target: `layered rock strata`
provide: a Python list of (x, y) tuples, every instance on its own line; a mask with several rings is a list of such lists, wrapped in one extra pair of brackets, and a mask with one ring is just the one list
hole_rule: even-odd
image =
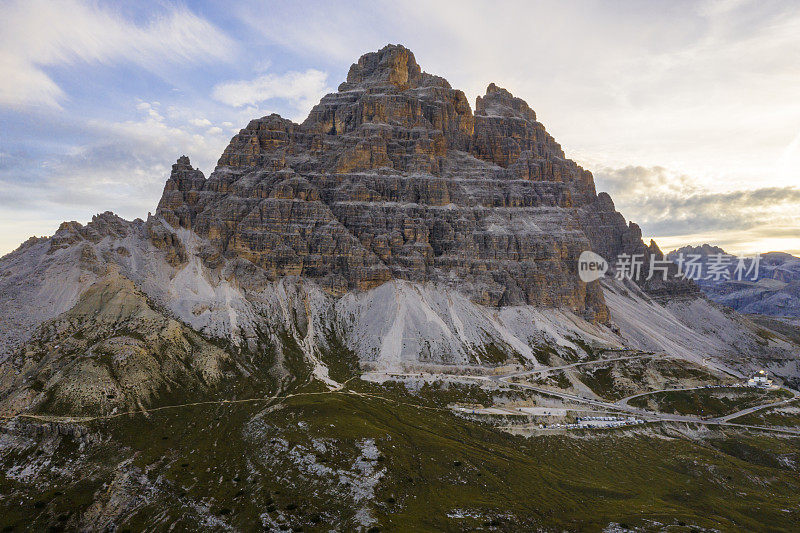
[(477, 101), (474, 115), (463, 92), (452, 88), (445, 79), (423, 72), (410, 51), (397, 44), (360, 57), (337, 92), (324, 97), (301, 125), (275, 115), (253, 120), (232, 139), (208, 180), (183, 157), (177, 160), (156, 213), (172, 226), (190, 229), (213, 243), (203, 258), (211, 266), (223, 256), (244, 258), (264, 269), (272, 280), (292, 274), (315, 280), (332, 295), (373, 288), (391, 279), (432, 282), (459, 289), (476, 302), (491, 306), (521, 304), (568, 308), (588, 318), (605, 322), (608, 316), (599, 284), (579, 281), (576, 261), (582, 251), (592, 248), (610, 259), (621, 251), (638, 250), (649, 253), (636, 226), (628, 226), (607, 195), (597, 195), (592, 175), (567, 157), (524, 101), (492, 83)]

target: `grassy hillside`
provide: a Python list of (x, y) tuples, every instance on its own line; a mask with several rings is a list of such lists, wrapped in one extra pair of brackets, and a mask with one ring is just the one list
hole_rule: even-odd
[(635, 394), (682, 386), (687, 387), (691, 386), (732, 384), (736, 381), (729, 376), (721, 375), (688, 361), (660, 356), (648, 357), (643, 352), (633, 353), (645, 357), (605, 362), (532, 375), (523, 379), (534, 384), (552, 387), (570, 392), (578, 392), (582, 384), (599, 397), (611, 401), (616, 401)]
[[(358, 358), (331, 332), (320, 358), (344, 389), (332, 391), (311, 378), (310, 363), (290, 331), (259, 331), (258, 349), (251, 351), (202, 337), (157, 311), (143, 296), (124, 282), (96, 286), (75, 310), (43, 326), (19, 364), (6, 365), (5, 390), (26, 393), (6, 397), (6, 405), (32, 404), (29, 416), (0, 423), (0, 530), (202, 530), (367, 531), (600, 531), (613, 523), (655, 531), (669, 525), (675, 531), (709, 528), (720, 530), (791, 530), (800, 519), (800, 439), (674, 426), (649, 425), (638, 429), (525, 438), (507, 434), (480, 420), (456, 416), (447, 406), (455, 402), (487, 405), (530, 398), (531, 393), (440, 382), (379, 385), (358, 380)], [(713, 380), (706, 372), (668, 359), (612, 362), (554, 374), (553, 381), (566, 389), (583, 383), (607, 399), (671, 383)], [(724, 412), (763, 400), (763, 392), (738, 389), (736, 399), (706, 391), (694, 396), (659, 394), (646, 398), (664, 409)], [(105, 390), (93, 386), (99, 373), (110, 376)]]
[(632, 399), (629, 404), (633, 406), (669, 413), (688, 415), (697, 415), (705, 417), (715, 417), (727, 415), (746, 408), (772, 401), (777, 402), (791, 397), (791, 394), (783, 390), (764, 390), (749, 388), (716, 388), (693, 390), (660, 392)]
[(800, 400), (796, 400), (775, 407), (763, 409), (736, 419), (737, 423), (768, 426), (791, 427), (800, 427)]
[(354, 381), (349, 393), (324, 393), (306, 388), (299, 395), (277, 402), (224, 403), (170, 409), (83, 424), (79, 431), (51, 424), (17, 423), (3, 431), (0, 486), (0, 526), (11, 528), (103, 528), (113, 524), (132, 531), (175, 524), (179, 528), (304, 530), (441, 531), (600, 530), (612, 522), (654, 528), (656, 523), (734, 530), (761, 530), (764, 523), (788, 532), (800, 519), (798, 504), (800, 440), (717, 433), (695, 442), (669, 429), (583, 438), (556, 436), (523, 439), (451, 415), (435, 390), (412, 395), (399, 386), (385, 387)]

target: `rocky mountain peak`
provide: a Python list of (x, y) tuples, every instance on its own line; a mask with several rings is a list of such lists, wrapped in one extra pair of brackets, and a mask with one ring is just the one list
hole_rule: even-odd
[(136, 219), (132, 223), (127, 221), (110, 211), (94, 215), (88, 224), (83, 225), (75, 221), (63, 222), (55, 233), (50, 239), (50, 250), (52, 251), (68, 247), (78, 242), (85, 241), (96, 243), (107, 237), (117, 238), (126, 236), (130, 231), (132, 226), (144, 223), (141, 219)]
[(707, 256), (720, 254), (727, 255), (726, 251), (720, 247), (706, 243), (701, 245), (695, 246), (687, 245), (673, 251), (668, 254), (669, 259), (677, 258), (680, 254), (687, 255), (694, 255)]
[(628, 226), (607, 195), (597, 196), (592, 175), (568, 158), (525, 101), (493, 83), (479, 99), (475, 116), (463, 92), (453, 88), (442, 78), (422, 72), (412, 52), (401, 45), (390, 45), (360, 57), (337, 92), (324, 96), (301, 125), (273, 114), (252, 121), (232, 139), (208, 180), (183, 157), (175, 164), (156, 213), (174, 227), (188, 227), (212, 243), (207, 256), (248, 259), (275, 280), (291, 274), (314, 280), (332, 294), (374, 288), (392, 279), (453, 285), (479, 303), (490, 305), (529, 304), (569, 308), (602, 321), (607, 317), (600, 287), (581, 283), (577, 275), (577, 256), (591, 247), (609, 259), (623, 250), (649, 252), (636, 225)]
[(184, 154), (177, 159), (176, 163), (172, 165), (173, 172), (180, 171), (187, 171), (193, 170), (189, 157)]
[(157, 211), (173, 226), (191, 227), (191, 216), (186, 204), (188, 199), (201, 193), (207, 180), (201, 170), (192, 167), (189, 157), (182, 155), (172, 166), (172, 170), (167, 182)]
[(401, 88), (416, 87), (422, 78), (422, 71), (416, 61), (413, 53), (402, 45), (394, 45), (390, 44), (378, 51), (365, 54), (356, 63), (351, 66), (347, 76), (347, 80), (338, 90), (343, 91), (361, 88), (390, 85)]
[(205, 177), (201, 171), (192, 167), (189, 157), (183, 155), (177, 159), (176, 163), (173, 164), (169, 180), (172, 181), (181, 183), (181, 187), (188, 185), (200, 186), (205, 181)]
[(532, 122), (536, 122), (536, 114), (523, 99), (515, 97), (507, 90), (492, 83), (487, 88), (485, 96), (483, 97), (477, 96), (475, 115), (500, 117), (515, 118)]
[[(0, 531), (199, 530), (404, 531), (581, 529), (611, 531), (650, 528), (643, 516), (661, 516), (684, 529), (797, 530), (800, 446), (789, 440), (800, 378), (800, 334), (784, 316), (800, 314), (800, 259), (768, 253), (758, 283), (725, 283), (714, 293), (748, 313), (769, 312), (776, 317), (742, 317), (692, 294), (693, 282), (676, 282), (677, 265), (643, 283), (649, 258), (663, 256), (656, 243), (644, 244), (640, 227), (625, 220), (607, 193), (596, 194), (592, 174), (567, 157), (524, 100), (491, 83), (473, 115), (464, 93), (419, 68), (410, 50), (394, 44), (360, 58), (340, 91), (324, 96), (302, 125), (274, 114), (252, 120), (234, 136), (208, 179), (183, 155), (174, 162), (155, 216), (128, 222), (107, 211), (85, 225), (67, 221), (52, 238), (34, 239), (0, 262)], [(758, 368), (793, 387), (782, 391), (732, 388)], [(602, 280), (579, 275), (579, 258), (590, 250), (609, 260)], [(645, 272), (631, 280), (613, 259), (640, 253)], [(737, 503), (728, 511), (718, 503), (745, 494), (759, 514)], [(581, 410), (609, 420), (572, 423)], [(626, 502), (608, 506), (609, 495)]]

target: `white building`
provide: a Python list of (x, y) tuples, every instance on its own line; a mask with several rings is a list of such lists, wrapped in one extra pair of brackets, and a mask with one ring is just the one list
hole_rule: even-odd
[(759, 370), (753, 377), (749, 379), (747, 385), (753, 387), (768, 388), (772, 387), (773, 380), (769, 379), (767, 374), (765, 370)]

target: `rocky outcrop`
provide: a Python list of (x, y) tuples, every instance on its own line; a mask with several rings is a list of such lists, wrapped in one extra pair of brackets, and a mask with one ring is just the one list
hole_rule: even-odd
[(167, 222), (176, 227), (183, 227), (191, 229), (193, 225), (193, 218), (194, 208), (200, 201), (200, 197), (204, 195), (203, 191), (206, 180), (202, 172), (193, 168), (187, 156), (181, 156), (173, 166), (171, 174), (165, 186), (159, 205), (159, 209)]
[(144, 295), (129, 280), (112, 274), (96, 283), (84, 292), (75, 307), (39, 328), (34, 337), (16, 357), (0, 365), (0, 411), (6, 414), (22, 410), (43, 409), (50, 413), (68, 413), (77, 411), (87, 414), (107, 414), (116, 410), (135, 410), (145, 405), (151, 405), (155, 397), (169, 394), (171, 389), (180, 388), (182, 394), (194, 389), (200, 392), (206, 391), (222, 379), (223, 369), (230, 365), (230, 356), (223, 350), (209, 343), (193, 330), (153, 310)]
[(208, 180), (183, 157), (174, 166), (156, 213), (172, 226), (191, 229), (214, 244), (204, 257), (243, 257), (266, 270), (271, 280), (292, 274), (315, 280), (331, 294), (374, 288), (390, 279), (432, 282), (459, 289), (475, 301), (490, 306), (520, 304), (567, 308), (600, 322), (608, 318), (598, 283), (583, 284), (577, 276), (577, 257), (591, 247), (609, 258), (626, 249), (647, 250), (635, 225), (628, 226), (606, 195), (596, 195), (592, 174), (570, 161), (524, 101), (492, 83), (477, 102), (474, 116), (463, 92), (452, 88), (445, 79), (423, 72), (410, 51), (400, 45), (391, 45), (362, 57), (351, 69), (337, 92), (324, 97), (301, 125), (274, 115), (252, 121), (233, 138)]

